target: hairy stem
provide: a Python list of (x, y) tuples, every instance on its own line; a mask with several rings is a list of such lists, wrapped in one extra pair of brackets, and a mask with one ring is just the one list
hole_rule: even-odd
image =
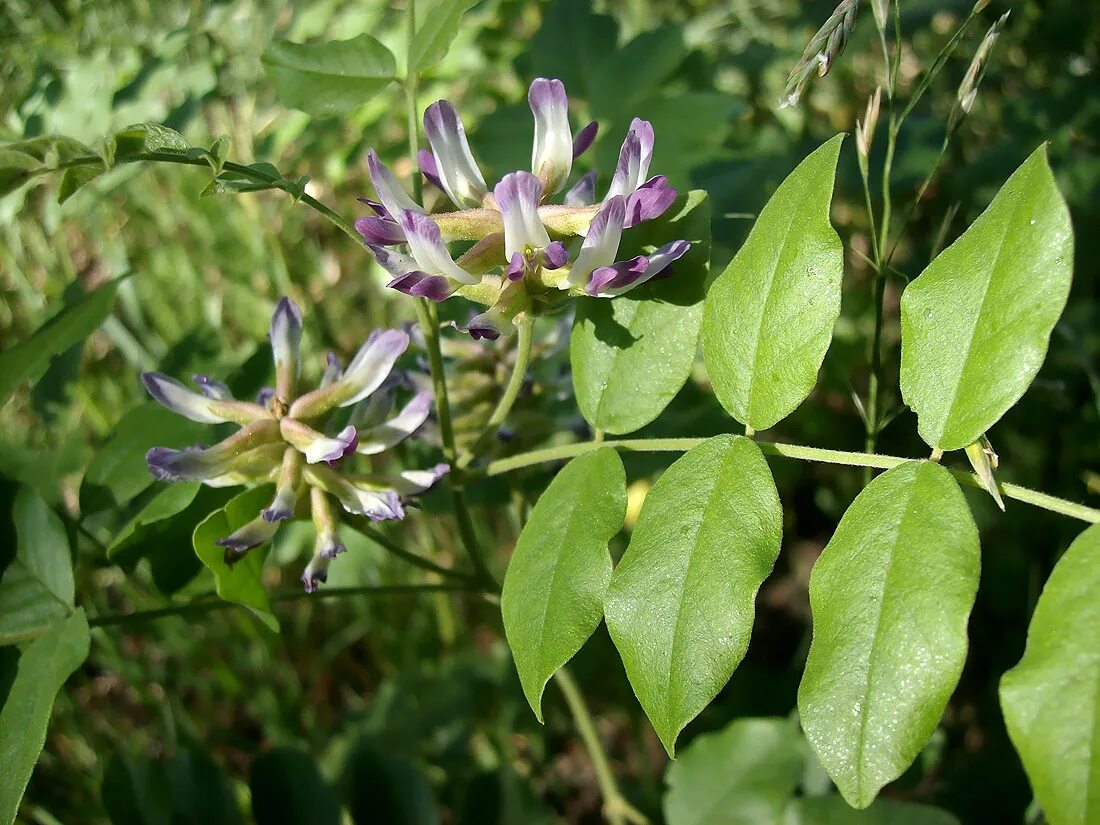
[[(487, 476), (495, 476), (536, 464), (569, 459), (605, 446), (628, 452), (685, 452), (706, 441), (706, 438), (672, 438), (668, 439), (628, 439), (582, 442), (523, 453), (489, 463), (484, 471)], [(799, 445), (757, 441), (757, 445), (765, 455), (831, 464), (882, 469), (890, 469), (913, 459), (903, 457), (870, 453), (842, 451)], [(1002, 496), (1090, 523), (1100, 523), (1100, 510), (1010, 483), (999, 483)], [(985, 489), (975, 474), (961, 470), (950, 470), (958, 481), (968, 486)]]
[(555, 679), (565, 699), (592, 764), (603, 800), (603, 812), (610, 825), (648, 825), (648, 819), (625, 799), (619, 789), (595, 725), (578, 686), (566, 668), (562, 667), (555, 674)]

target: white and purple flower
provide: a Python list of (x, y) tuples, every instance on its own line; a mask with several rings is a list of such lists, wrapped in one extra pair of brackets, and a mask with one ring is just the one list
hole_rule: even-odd
[[(462, 328), (475, 337), (496, 338), (518, 312), (531, 309), (537, 303), (556, 303), (563, 294), (613, 298), (651, 279), (688, 251), (688, 241), (673, 241), (645, 255), (619, 260), (619, 244), (624, 230), (663, 215), (678, 195), (663, 175), (649, 176), (655, 136), (651, 123), (635, 117), (625, 138), (611, 183), (603, 200), (596, 202), (596, 173), (587, 173), (566, 191), (560, 204), (547, 202), (565, 188), (575, 160), (596, 138), (597, 124), (591, 123), (572, 135), (565, 86), (557, 79), (537, 78), (530, 86), (528, 98), (534, 121), (531, 169), (509, 172), (490, 190), (471, 150), (462, 121), (453, 105), (442, 99), (425, 111), (424, 126), (431, 149), (417, 152), (420, 169), (427, 181), (445, 193), (457, 210), (433, 213), (413, 201), (373, 151), (368, 151), (368, 167), (378, 201), (363, 200), (375, 212), (355, 224), (381, 266), (391, 274), (390, 288), (439, 302), (457, 293), (491, 308)], [(457, 260), (447, 246), (452, 242), (473, 242)]]
[[(165, 481), (199, 481), (212, 486), (276, 483), (274, 498), (254, 519), (217, 543), (225, 549), (225, 559), (230, 565), (273, 537), (280, 524), (308, 506), (317, 529), (318, 542), (302, 582), (311, 593), (325, 578), (328, 561), (344, 549), (337, 537), (332, 498), (350, 513), (376, 521), (404, 518), (406, 500), (429, 489), (446, 471), (446, 464), (423, 471), (407, 471), (390, 480), (356, 475), (347, 466), (356, 454), (378, 455), (412, 435), (429, 418), (432, 394), (419, 392), (394, 417), (385, 417), (393, 401), (386, 385), (397, 360), (409, 345), (409, 335), (401, 330), (374, 331), (344, 370), (334, 354), (329, 354), (319, 389), (297, 395), (302, 320), (298, 307), (284, 297), (276, 307), (269, 334), (275, 362), (276, 388), (261, 393), (262, 404), (234, 400), (227, 386), (204, 376), (195, 376), (197, 394), (173, 378), (157, 373), (144, 373), (141, 379), (153, 398), (175, 412), (202, 423), (233, 422), (242, 425), (236, 433), (210, 448), (192, 447), (179, 450), (158, 447), (147, 451), (146, 460), (152, 476)], [(338, 424), (329, 421), (340, 408), (351, 408)]]

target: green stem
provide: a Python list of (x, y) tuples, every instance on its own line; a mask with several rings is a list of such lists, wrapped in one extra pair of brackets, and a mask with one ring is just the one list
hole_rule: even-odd
[(438, 312), (434, 304), (424, 299), (417, 299), (416, 305), (419, 322), (424, 334), (429, 360), (429, 367), (434, 391), (442, 444), (445, 459), (452, 469), (450, 480), (451, 497), (461, 541), (474, 567), (477, 579), (488, 588), (496, 590), (497, 584), (482, 555), (464, 492), (464, 473), (458, 462), (457, 453), (444, 368), (440, 346)]
[(516, 322), (518, 330), (515, 360), (509, 380), (499, 401), (487, 422), (485, 429), (474, 444), (458, 459), (458, 467), (463, 470), (473, 461), (477, 454), (494, 435), (507, 418), (519, 394), (524, 382), (530, 358), (533, 340), (533, 316), (525, 313), (517, 317)]
[(898, 119), (898, 125), (904, 122), (941, 70), (968, 28), (978, 15), (977, 3), (952, 37), (939, 53), (929, 71), (921, 78), (916, 89)]
[(949, 132), (944, 138), (939, 154), (933, 166), (924, 179), (916, 196), (909, 206), (903, 219), (900, 228), (883, 262), (885, 266), (889, 264), (903, 236), (919, 205), (932, 181), (938, 172), (944, 160), (951, 136)]
[[(675, 438), (671, 439), (624, 439), (599, 442), (588, 441), (528, 452), (489, 463), (484, 473), (489, 476), (495, 476), (537, 464), (568, 459), (607, 446), (626, 452), (685, 452), (706, 441), (706, 438)], [(913, 459), (898, 456), (833, 450), (808, 446), (758, 441), (757, 445), (765, 455), (839, 465), (890, 469)], [(1076, 503), (1011, 483), (1000, 483), (1002, 496), (1090, 523), (1100, 523), (1100, 510)], [(959, 482), (978, 489), (985, 489), (975, 474), (961, 470), (950, 470)]]
[(625, 825), (630, 822), (636, 825), (648, 825), (648, 819), (625, 799), (619, 789), (595, 725), (578, 686), (566, 668), (562, 667), (554, 674), (559, 688), (565, 699), (592, 764), (603, 800), (603, 812), (610, 825)]
[[(477, 587), (469, 583), (451, 582), (445, 583), (379, 585), (323, 588), (312, 594), (299, 590), (272, 593), (269, 598), (273, 603), (295, 601), (308, 598), (320, 599), (353, 596), (379, 596), (446, 591), (462, 591), (477, 592)], [(197, 597), (191, 602), (158, 609), (96, 616), (89, 619), (89, 626), (101, 627), (155, 620), (166, 617), (187, 615), (240, 607), (237, 603), (218, 598), (216, 594), (210, 593)]]
[(359, 532), (369, 538), (392, 555), (422, 569), (452, 580), (471, 582), (470, 577), (463, 573), (440, 565), (416, 553), (406, 550), (391, 540), (380, 531), (370, 525), (367, 519), (360, 517), (349, 517), (349, 523)]

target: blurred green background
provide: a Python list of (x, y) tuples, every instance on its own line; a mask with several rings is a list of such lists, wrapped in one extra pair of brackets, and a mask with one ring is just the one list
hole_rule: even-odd
[[(94, 632), (91, 657), (59, 699), (45, 752), (28, 791), (21, 816), (35, 823), (232, 822), (231, 801), (252, 799), (257, 822), (337, 822), (334, 787), (357, 822), (599, 822), (596, 779), (559, 694), (547, 691), (545, 728), (536, 723), (522, 698), (493, 604), (439, 594), (282, 604), (277, 638), (239, 609)], [(136, 378), (141, 369), (233, 375), (246, 387), (267, 357), (265, 335), (273, 302), (286, 293), (307, 308), (308, 371), (320, 373), (323, 347), (349, 355), (372, 327), (414, 319), (362, 247), (282, 193), (201, 197), (208, 170), (130, 165), (115, 169), (58, 206), (56, 179), (0, 197), (0, 350), (22, 340), (67, 302), (114, 277), (129, 274), (109, 322), (0, 410), (0, 475), (34, 487), (90, 528), (78, 541), (77, 592), (101, 613), (157, 607), (168, 595), (209, 591), (184, 534), (160, 537), (164, 552), (127, 570), (108, 562), (102, 548), (146, 498), (149, 480), (111, 487), (109, 463), (124, 449), (166, 441)], [(778, 109), (787, 73), (833, 4), (790, 0), (550, 2), (483, 1), (471, 10), (448, 56), (422, 82), (420, 108), (443, 96), (459, 106), (488, 180), (528, 163), (532, 128), (525, 87), (535, 75), (560, 77), (575, 104), (574, 124), (598, 118), (602, 133), (586, 160), (608, 180), (625, 129), (635, 114), (655, 123), (655, 169), (681, 188), (706, 188), (714, 204), (715, 268), (730, 259), (771, 191), (807, 152), (838, 131), (851, 131), (882, 71), (876, 29), (865, 8), (845, 56), (799, 108)], [(91, 144), (132, 122), (161, 121), (203, 146), (226, 134), (234, 161), (272, 161), (287, 177), (310, 175), (309, 193), (350, 218), (369, 189), (365, 151), (372, 146), (404, 177), (411, 173), (401, 92), (393, 86), (347, 118), (314, 118), (278, 105), (259, 59), (271, 39), (343, 39), (369, 31), (402, 56), (402, 7), (373, 1), (4, 0), (0, 13), (0, 141), (61, 133)], [(887, 293), (886, 378), (890, 406), (897, 406), (897, 301), (905, 279), (920, 274), (941, 234), (950, 242), (973, 220), (1016, 166), (1044, 139), (1078, 234), (1072, 295), (1035, 386), (990, 434), (1003, 462), (1000, 477), (1095, 506), (1100, 502), (1100, 89), (1100, 5), (1069, 0), (993, 2), (906, 126), (895, 163), (895, 200), (905, 207), (936, 158), (956, 89), (986, 26), (1012, 8), (979, 95), (900, 248)], [(995, 701), (997, 679), (1018, 659), (1038, 589), (1080, 525), (1012, 503), (1004, 517), (976, 493), (971, 502), (982, 530), (984, 567), (963, 680), (928, 751), (886, 795), (946, 807), (967, 823), (1022, 822), (1031, 797)], [(786, 515), (784, 553), (761, 593), (749, 656), (715, 703), (687, 729), (681, 743), (743, 715), (790, 715), (810, 633), (806, 586), (809, 569), (862, 481), (860, 471), (772, 460)], [(767, 438), (845, 449), (860, 449), (864, 430), (851, 396), (865, 394), (868, 344), (873, 323), (871, 270), (855, 251), (848, 254), (842, 316), (815, 395)], [(627, 796), (659, 822), (666, 758), (637, 705), (602, 627), (574, 665)], [(502, 572), (527, 508), (555, 469), (544, 466), (474, 490), (480, 530)], [(569, 390), (565, 353), (550, 341), (516, 414), (523, 448), (541, 431), (582, 431)], [(905, 45), (900, 84), (908, 91), (969, 10), (970, 2), (909, 0), (901, 5)], [(450, 346), (465, 420), (479, 420), (506, 368), (506, 347), (466, 345), (456, 337)], [(730, 423), (708, 392), (701, 362), (694, 378), (646, 435), (699, 436), (728, 430)], [(853, 142), (842, 153), (832, 219), (851, 251), (870, 250)], [(403, 581), (408, 574), (368, 541), (350, 539), (333, 579), (346, 583)], [(445, 503), (427, 500), (436, 518), (410, 518), (392, 534), (449, 562), (457, 554)], [(884, 430), (879, 449), (899, 455), (923, 455), (913, 415), (904, 410)], [(636, 501), (670, 457), (632, 457), (626, 463)], [(309, 532), (286, 530), (273, 555), (288, 565), (304, 552)], [(297, 575), (271, 567), (269, 585), (291, 586)], [(811, 760), (803, 789), (822, 785)]]

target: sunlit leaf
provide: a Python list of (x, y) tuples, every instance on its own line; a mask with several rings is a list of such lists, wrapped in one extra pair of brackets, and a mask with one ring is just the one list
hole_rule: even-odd
[(656, 279), (617, 298), (579, 298), (570, 345), (574, 389), (581, 412), (593, 427), (612, 434), (630, 433), (655, 419), (684, 385), (694, 363), (702, 314), (702, 299), (710, 250), (709, 203), (705, 192), (695, 191), (680, 196), (661, 219), (644, 224), (624, 234), (619, 257), (626, 257), (678, 238), (693, 241), (690, 252), (672, 265), (670, 276)]
[(607, 543), (622, 527), (626, 509), (626, 481), (621, 459), (613, 449), (605, 448), (574, 459), (557, 475), (539, 499), (520, 535), (504, 581), (501, 603), (505, 630), (527, 700), (541, 722), (541, 698), (545, 685), (554, 672), (572, 658), (598, 626), (603, 616), (603, 602), (613, 567)]
[(26, 487), (21, 487), (15, 497), (12, 515), (17, 537), (14, 557), (0, 573), (0, 644), (8, 644), (43, 634), (51, 625), (71, 615), (74, 603), (74, 584), (69, 541), (62, 521), (37, 493)]
[(1100, 819), (1100, 664), (1100, 525), (1093, 526), (1076, 539), (1056, 565), (1042, 591), (1029, 627), (1026, 650), (1021, 661), (1003, 676), (1000, 687), (1001, 704), (1010, 737), (1020, 755), (1038, 801), (1049, 825), (1087, 825)]
[(757, 430), (767, 429), (791, 413), (812, 391), (840, 311), (843, 246), (829, 219), (835, 172), (843, 135), (837, 135), (810, 155), (787, 177), (763, 209), (742, 248), (709, 290), (705, 304), (702, 339), (705, 360), (717, 399), (735, 419)]
[(659, 479), (647, 495), (628, 548), (613, 575), (605, 606), (606, 622), (637, 697), (668, 752), (672, 754), (678, 733), (719, 693), (746, 652), (753, 623), (756, 592), (772, 568), (779, 552), (782, 532), (782, 512), (772, 475), (758, 447), (745, 437), (725, 435), (708, 440), (676, 461)]
[(115, 134), (114, 139), (116, 161), (128, 160), (139, 154), (161, 152), (186, 154), (192, 147), (184, 136), (175, 130), (157, 123), (148, 122), (131, 125)]
[(723, 730), (695, 738), (668, 767), (666, 774), (668, 789), (662, 804), (668, 825), (781, 825), (784, 808), (802, 777), (805, 757), (805, 746), (797, 727), (791, 720), (781, 719), (748, 718), (735, 720)]
[(874, 479), (852, 503), (813, 569), (809, 586), (813, 623), (813, 639), (799, 692), (798, 707), (803, 727), (820, 763), (848, 802), (859, 809), (869, 806), (882, 786), (901, 775), (927, 743), (960, 676), (967, 650), (967, 620), (976, 595), (980, 562), (979, 536), (963, 495), (950, 473), (938, 464), (926, 461), (905, 463)]
[(790, 807), (784, 825), (959, 825), (958, 819), (946, 811), (930, 806), (883, 799), (876, 800), (869, 808), (863, 810), (853, 809), (842, 798), (835, 796), (813, 798), (796, 799)]
[(13, 648), (0, 652), (0, 684), (10, 685), (0, 711), (0, 825), (11, 825), (16, 817), (21, 799), (43, 747), (54, 699), (64, 683), (86, 658), (89, 650), (89, 630), (83, 609), (78, 609), (72, 616), (53, 626), (16, 656)]
[(384, 88), (396, 77), (396, 63), (392, 53), (374, 37), (364, 33), (352, 39), (325, 43), (301, 44), (279, 41), (272, 43), (264, 53), (262, 62), (284, 105), (318, 115), (337, 114), (355, 109)]
[(419, 23), (407, 57), (407, 64), (409, 71), (422, 72), (433, 67), (442, 61), (459, 30), (463, 15), (479, 1), (477, 0), (438, 0), (419, 15)]
[(962, 449), (979, 438), (1023, 395), (1044, 361), (1049, 338), (1067, 300), (1073, 268), (1073, 234), (1069, 213), (1050, 171), (1045, 144), (1035, 151), (1009, 178), (988, 207), (959, 239), (945, 250), (906, 288), (901, 301), (902, 333), (901, 388), (906, 403), (917, 413), (919, 434), (930, 446), (944, 450)]

